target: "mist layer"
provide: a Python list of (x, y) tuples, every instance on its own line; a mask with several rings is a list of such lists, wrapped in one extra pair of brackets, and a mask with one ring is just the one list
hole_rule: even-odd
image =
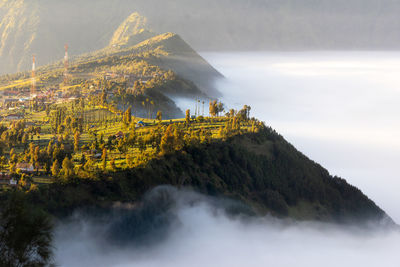
[(298, 149), (336, 175), (346, 178), (348, 182), (358, 187), (381, 207), (396, 221), (400, 221), (400, 211), (398, 207), (400, 186), (397, 168), (400, 157), (400, 124), (398, 120), (400, 116), (400, 86), (400, 53), (392, 52), (305, 52), (303, 53), (210, 53), (202, 55), (227, 78), (219, 84), (219, 90), (223, 93), (225, 102), (229, 107), (241, 108), (245, 103), (252, 106), (252, 115), (264, 121), (280, 133)]
[[(249, 216), (242, 212), (229, 212), (236, 203), (225, 200), (213, 199), (188, 191), (179, 191), (173, 188), (163, 187), (155, 189), (146, 199), (144, 205), (155, 204), (167, 195), (171, 205), (162, 212), (155, 212), (148, 219), (153, 221), (163, 217), (164, 223), (145, 229), (138, 235), (131, 235), (135, 230), (133, 222), (130, 229), (124, 229), (126, 236), (131, 236), (130, 241), (116, 244), (113, 236), (108, 236), (125, 220), (131, 221), (136, 208), (130, 207), (125, 208), (125, 212), (109, 217), (105, 222), (103, 217), (78, 214), (68, 222), (61, 223), (56, 233), (57, 263), (63, 266), (168, 266), (266, 266), (271, 265), (278, 266), (381, 266), (383, 260), (385, 266), (397, 266), (397, 246), (400, 240), (400, 233), (380, 230), (374, 227), (359, 229), (355, 227), (350, 228), (318, 223), (298, 223), (265, 217), (264, 218)], [(143, 234), (155, 242), (137, 242), (136, 236), (142, 241)]]

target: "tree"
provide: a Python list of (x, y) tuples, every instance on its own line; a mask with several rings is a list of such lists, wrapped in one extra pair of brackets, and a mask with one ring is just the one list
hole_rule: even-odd
[(214, 101), (210, 101), (209, 106), (209, 112), (210, 116), (215, 117), (217, 114), (217, 104), (216, 106), (217, 101), (215, 99)]
[(62, 163), (62, 170), (61, 170), (64, 177), (65, 178), (69, 178), (73, 176), (74, 172), (74, 166), (72, 162), (69, 158), (70, 157), (65, 157), (65, 158)]
[(146, 145), (142, 137), (140, 136), (137, 141), (138, 145), (138, 147), (141, 153), (143, 153), (146, 149)]
[(242, 109), (238, 112), (237, 117), (242, 121), (246, 121), (250, 119), (250, 113), (251, 107), (247, 105), (244, 105)]
[(246, 108), (247, 112), (246, 111), (247, 115), (246, 113), (247, 116), (247, 119), (250, 119), (250, 113), (251, 107), (247, 105), (243, 106)]
[(162, 120), (162, 111), (158, 111), (156, 117), (156, 118), (160, 123)]
[(217, 116), (219, 116), (220, 113), (224, 111), (224, 106), (222, 102), (219, 102), (217, 105), (217, 109), (216, 107), (217, 112)]
[(53, 151), (53, 142), (54, 141), (50, 140), (47, 147), (47, 153), (51, 158)]
[(221, 126), (218, 131), (218, 137), (222, 139), (224, 139), (226, 137), (225, 132), (223, 127)]
[(100, 100), (102, 105), (104, 106), (107, 102), (107, 93), (105, 91), (104, 89), (101, 95), (101, 100)]
[(132, 168), (133, 166), (133, 159), (131, 155), (127, 155), (126, 160), (126, 165), (129, 167), (127, 168)]
[(102, 166), (104, 171), (106, 170), (107, 158), (107, 150), (105, 147), (102, 152)]
[(57, 177), (59, 173), (59, 164), (57, 158), (53, 163), (52, 167), (51, 168), (51, 172), (53, 177)]
[(184, 146), (184, 132), (178, 128), (175, 128), (174, 133), (174, 149), (177, 150), (181, 150)]
[(80, 135), (78, 131), (75, 131), (74, 138), (74, 151), (77, 152), (79, 151), (79, 143)]
[(9, 163), (9, 170), (10, 174), (15, 174), (17, 172), (16, 163), (11, 161)]
[(0, 266), (47, 266), (50, 262), (52, 254), (51, 246), (52, 238), (52, 224), (48, 216), (42, 211), (29, 205), (22, 193), (15, 191), (8, 196), (8, 200), (3, 204), (0, 213)]
[(4, 169), (4, 165), (5, 167), (7, 160), (6, 162), (6, 157), (5, 156), (1, 156), (0, 159), (0, 171)]
[(166, 154), (171, 153), (174, 151), (174, 140), (175, 140), (174, 136), (174, 132), (173, 125), (169, 125), (166, 131), (161, 139), (161, 143), (160, 145), (161, 151), (160, 151), (162, 155)]
[(83, 153), (80, 161), (80, 163), (83, 167), (84, 166), (86, 162), (86, 158), (84, 154)]
[(33, 160), (33, 165), (36, 169), (37, 173), (40, 167), (39, 158), (40, 154), (40, 150), (39, 146), (36, 146), (34, 151)]
[(26, 145), (28, 140), (28, 134), (24, 134), (22, 138), (21, 142), (24, 146), (26, 149)]
[(190, 113), (190, 109), (187, 109), (186, 112), (185, 121), (187, 125), (189, 125), (191, 120)]
[(84, 165), (83, 167), (84, 169), (85, 170), (89, 172), (92, 172), (94, 169), (94, 164), (95, 164), (93, 160), (90, 157), (88, 161), (87, 159), (87, 161)]
[(110, 162), (110, 167), (112, 171), (116, 171), (116, 167), (115, 160), (113, 157)]
[(130, 106), (125, 112), (123, 116), (123, 122), (126, 126), (130, 124), (132, 121), (132, 116), (131, 111), (132, 113), (132, 109)]
[(137, 136), (136, 133), (136, 128), (134, 127), (132, 127), (130, 132), (128, 136), (127, 143), (130, 146), (134, 146), (134, 145), (136, 141)]
[(120, 153), (120, 157), (122, 154), (122, 153), (126, 153), (127, 149), (126, 145), (126, 141), (125, 138), (124, 139), (120, 139), (117, 145), (117, 148)]
[(211, 101), (209, 107), (209, 112), (212, 117), (219, 116), (219, 113), (223, 112), (224, 108), (224, 106), (222, 102), (218, 102), (217, 100), (213, 100), (215, 101)]

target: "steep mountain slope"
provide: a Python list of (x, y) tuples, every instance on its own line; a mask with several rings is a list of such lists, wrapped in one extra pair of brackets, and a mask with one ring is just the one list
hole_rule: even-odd
[(0, 7), (0, 69), (0, 73), (3, 73), (12, 70), (26, 69), (26, 61), (30, 59), (34, 49), (37, 37), (37, 30), (40, 20), (40, 16), (38, 10), (38, 5), (26, 3), (22, 0), (16, 1), (3, 1)]
[(125, 6), (114, 1), (107, 1), (101, 0), (95, 4), (91, 1), (65, 0), (3, 0), (0, 15), (0, 73), (11, 73), (30, 69), (32, 53), (36, 55), (38, 65), (44, 65), (55, 61), (63, 57), (63, 47), (67, 42), (70, 47), (70, 54), (75, 55), (101, 49), (109, 43), (113, 33), (121, 23), (133, 11), (127, 11)]
[(77, 208), (88, 207), (111, 207), (114, 202), (138, 203), (146, 192), (160, 185), (172, 185), (178, 187), (188, 187), (208, 195), (229, 197), (246, 203), (257, 213), (270, 213), (277, 216), (305, 220), (316, 220), (339, 223), (367, 224), (371, 222), (381, 222), (387, 225), (394, 225), (393, 221), (371, 200), (355, 187), (348, 184), (344, 179), (330, 176), (329, 172), (306, 157), (270, 128), (266, 128), (257, 133), (251, 133), (235, 136), (224, 141), (220, 140), (209, 143), (186, 146), (181, 150), (150, 161), (144, 166), (113, 173), (112, 178), (106, 174), (101, 175), (96, 181), (85, 179), (43, 187), (38, 191), (31, 192), (30, 197), (53, 214), (66, 215)]
[(131, 49), (141, 52), (156, 51), (163, 56), (149, 60), (154, 64), (160, 66), (165, 69), (170, 69), (186, 79), (192, 81), (199, 86), (201, 90), (209, 96), (213, 97), (218, 96), (218, 93), (214, 87), (214, 83), (217, 79), (222, 78), (222, 75), (215, 69), (195, 51), (178, 35), (171, 33), (167, 33), (153, 37), (136, 45)]
[[(146, 61), (153, 65), (157, 66), (166, 70), (171, 70), (180, 76), (192, 82), (198, 86), (201, 91), (210, 97), (218, 97), (219, 93), (215, 87), (215, 81), (224, 77), (220, 73), (178, 35), (170, 32), (157, 35), (148, 30), (142, 30), (136, 31), (126, 31), (134, 33), (130, 35), (125, 33), (124, 35), (116, 34), (120, 39), (116, 38), (111, 43), (112, 45), (100, 50), (77, 57), (75, 62), (84, 62), (90, 60), (98, 60), (105, 57), (120, 56), (132, 56), (136, 55), (140, 57), (144, 57)], [(137, 43), (138, 39), (147, 35), (154, 36), (141, 42)], [(124, 24), (123, 29), (136, 27), (136, 20), (132, 25)], [(132, 46), (129, 44), (135, 44)]]

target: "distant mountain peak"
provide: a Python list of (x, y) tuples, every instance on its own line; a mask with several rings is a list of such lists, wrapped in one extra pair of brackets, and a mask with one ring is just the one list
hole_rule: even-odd
[(124, 21), (117, 29), (114, 33), (110, 41), (109, 46), (114, 47), (122, 47), (131, 46), (136, 44), (142, 41), (152, 37), (156, 34), (151, 31), (148, 27), (147, 18), (143, 16), (136, 12), (134, 12), (124, 20)]
[(137, 44), (132, 48), (142, 50), (160, 50), (167, 55), (182, 55), (200, 57), (200, 56), (186, 41), (182, 39), (180, 35), (171, 32), (167, 32), (162, 34), (156, 35), (141, 42)]

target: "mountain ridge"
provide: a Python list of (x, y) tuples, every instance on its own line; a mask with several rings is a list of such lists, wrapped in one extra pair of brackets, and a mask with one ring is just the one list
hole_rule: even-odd
[(147, 25), (147, 19), (136, 12), (134, 12), (117, 28), (112, 37), (109, 44), (110, 47), (119, 47), (123, 46), (125, 47), (134, 45), (157, 35), (149, 29)]

